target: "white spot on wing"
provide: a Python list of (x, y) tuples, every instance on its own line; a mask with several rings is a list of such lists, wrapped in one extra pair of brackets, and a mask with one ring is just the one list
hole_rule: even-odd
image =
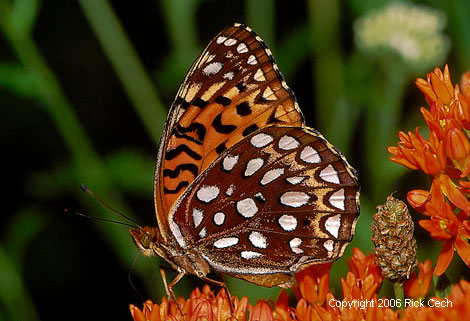
[(209, 55), (206, 61), (206, 63), (210, 62), (217, 56), (215, 55)]
[(280, 138), (278, 143), (278, 147), (283, 150), (290, 150), (298, 148), (300, 146), (300, 142), (293, 137), (288, 135), (285, 135)]
[(256, 159), (252, 159), (247, 163), (246, 168), (244, 174), (247, 177), (251, 176), (255, 173), (263, 166), (264, 162), (265, 161), (261, 158), (254, 158)]
[(205, 238), (207, 236), (206, 227), (204, 227), (204, 229), (203, 227), (199, 233), (199, 237), (201, 238)]
[(247, 63), (250, 65), (256, 65), (258, 62), (255, 56), (254, 55), (250, 55), (248, 59), (247, 58)]
[(216, 40), (217, 43), (220, 44), (226, 40), (228, 38), (224, 36), (219, 36)]
[(263, 133), (259, 133), (251, 138), (250, 141), (250, 142), (254, 147), (259, 148), (264, 147), (269, 144), (273, 141), (273, 137), (270, 135)]
[(223, 79), (230, 80), (232, 80), (234, 77), (234, 72), (230, 71), (231, 72), (228, 72), (223, 75)]
[(330, 252), (333, 251), (334, 245), (334, 244), (333, 240), (328, 240), (326, 241), (325, 241), (323, 245), (326, 250)]
[(265, 200), (265, 198), (261, 192), (256, 193), (254, 196), (258, 199), (256, 200), (260, 200), (264, 202)]
[(193, 221), (194, 223), (194, 227), (196, 228), (200, 225), (202, 221), (204, 216), (204, 212), (201, 210), (197, 208), (194, 208), (192, 214)]
[(225, 220), (225, 214), (222, 212), (217, 212), (214, 216), (213, 218), (214, 222), (217, 226), (219, 226), (223, 224)]
[(238, 162), (239, 158), (239, 155), (229, 155), (225, 157), (222, 164), (224, 172), (225, 171), (231, 171)]
[(207, 186), (203, 186), (197, 191), (196, 196), (198, 200), (204, 203), (209, 203), (215, 199), (219, 195), (220, 189), (216, 186), (211, 186), (205, 185)]
[(280, 177), (280, 176), (284, 174), (284, 168), (274, 168), (276, 169), (272, 169), (266, 172), (260, 182), (262, 185), (266, 185), (271, 182)]
[(240, 253), (242, 258), (247, 259), (251, 259), (262, 256), (262, 254), (258, 252), (252, 251), (243, 251)]
[(261, 248), (266, 248), (267, 246), (267, 237), (260, 233), (261, 232), (254, 231), (249, 234), (249, 240), (254, 247)]
[(211, 75), (216, 74), (222, 69), (223, 65), (221, 62), (213, 62), (209, 64), (202, 70), (202, 71), (204, 75), (208, 76)]
[(256, 204), (253, 199), (249, 198), (247, 198), (237, 202), (236, 206), (237, 210), (242, 216), (246, 218), (250, 218), (254, 216), (258, 211)]
[(292, 207), (299, 207), (304, 205), (308, 203), (310, 196), (304, 192), (294, 191), (288, 191), (281, 195), (280, 200), (280, 202), (284, 205)]
[(293, 231), (296, 229), (297, 225), (297, 220), (294, 216), (290, 215), (282, 215), (278, 220), (279, 223), (283, 230), (284, 229), (286, 231)]
[(340, 183), (339, 177), (337, 172), (331, 164), (330, 164), (320, 172), (319, 176), (325, 181), (328, 182), (338, 184)]
[(345, 193), (344, 189), (340, 189), (331, 195), (329, 199), (330, 204), (335, 207), (342, 210), (345, 210)]
[(227, 237), (219, 239), (218, 240), (214, 242), (214, 247), (219, 248), (225, 248), (233, 246), (237, 244), (238, 244), (239, 240), (237, 237)]
[(296, 185), (302, 182), (305, 178), (304, 176), (294, 176), (286, 178), (286, 181), (293, 185)]
[(317, 151), (311, 146), (307, 146), (301, 151), (300, 155), (300, 159), (307, 163), (318, 163), (322, 160), (321, 159)]
[(294, 238), (289, 242), (289, 246), (290, 246), (292, 251), (297, 254), (300, 254), (304, 252), (303, 250), (298, 247), (301, 245), (302, 241), (300, 238)]
[(336, 238), (338, 238), (339, 230), (339, 229), (341, 225), (341, 215), (339, 214), (328, 218), (325, 223), (325, 229), (332, 235)]
[(231, 38), (229, 39), (228, 39), (224, 42), (225, 46), (231, 46), (235, 44), (237, 42), (236, 39)]
[(242, 43), (240, 43), (237, 48), (237, 52), (240, 53), (244, 53), (248, 52), (248, 46), (247, 48), (246, 44)]
[(227, 189), (225, 193), (227, 196), (231, 196), (233, 193), (235, 189), (235, 188), (234, 184), (231, 184), (228, 189)]

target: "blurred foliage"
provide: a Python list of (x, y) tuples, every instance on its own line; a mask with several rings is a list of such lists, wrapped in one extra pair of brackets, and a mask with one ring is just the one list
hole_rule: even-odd
[[(361, 214), (354, 240), (339, 263), (333, 265), (331, 282), (338, 290), (340, 275), (344, 277), (352, 246), (371, 251), (370, 230), (371, 215), (392, 191), (402, 199), (411, 188), (427, 188), (429, 183), (425, 178), (389, 161), (386, 147), (397, 143), (397, 130), (411, 130), (423, 123), (418, 111), (424, 100), (413, 84), (415, 77), (422, 77), (434, 67), (448, 63), (455, 83), (464, 71), (470, 69), (470, 2), (465, 0), (436, 0), (408, 1), (401, 19), (410, 23), (410, 42), (418, 33), (421, 37), (415, 46), (431, 45), (440, 50), (440, 55), (426, 54), (414, 63), (393, 49), (402, 46), (403, 33), (368, 39), (380, 42), (380, 47), (365, 45), (361, 34), (374, 31), (373, 17), (387, 9), (391, 1), (352, 0), (348, 1), (258, 1), (137, 0), (133, 1), (81, 0), (77, 2), (24, 0), (0, 0), (0, 90), (2, 147), (7, 190), (3, 194), (5, 208), (0, 240), (0, 320), (97, 319), (129, 319), (127, 304), (138, 304), (149, 297), (157, 301), (164, 293), (158, 270), (158, 260), (139, 258), (132, 264), (136, 251), (125, 228), (63, 214), (63, 210), (116, 220), (116, 216), (78, 189), (83, 182), (114, 208), (145, 224), (155, 224), (152, 196), (154, 157), (168, 108), (187, 70), (206, 42), (224, 27), (235, 22), (247, 23), (269, 44), (287, 81), (296, 94), (308, 124), (318, 129), (345, 154), (359, 173), (362, 187)], [(228, 279), (233, 295), (255, 298), (277, 297), (278, 289), (263, 289), (238, 280)], [(439, 27), (425, 38), (421, 32), (412, 30), (417, 24), (413, 17), (421, 10), (435, 14)], [(435, 261), (440, 249), (437, 242), (428, 242), (425, 233), (417, 227), (418, 258), (430, 257)], [(454, 259), (448, 276), (453, 282), (469, 272), (458, 259)], [(178, 294), (187, 295), (192, 287), (201, 283), (194, 277), (187, 276), (175, 288)], [(392, 17), (387, 27), (382, 17), (379, 28), (396, 28)], [(128, 273), (137, 291), (128, 283)]]

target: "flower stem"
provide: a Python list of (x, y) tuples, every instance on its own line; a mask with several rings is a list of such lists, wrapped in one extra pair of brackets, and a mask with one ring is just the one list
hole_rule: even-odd
[(393, 286), (395, 298), (397, 302), (401, 302), (401, 305), (398, 307), (400, 308), (404, 308), (404, 294), (403, 283), (398, 281), (393, 283)]

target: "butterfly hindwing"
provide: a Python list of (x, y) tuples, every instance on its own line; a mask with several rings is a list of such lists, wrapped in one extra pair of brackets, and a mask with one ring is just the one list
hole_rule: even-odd
[(278, 126), (270, 126), (254, 132), (224, 152), (198, 177), (175, 205), (170, 215), (171, 230), (182, 247), (196, 248), (214, 269), (225, 273), (264, 274), (299, 271), (301, 267), (309, 264), (330, 262), (341, 256), (353, 234), (358, 212), (358, 187), (356, 173), (347, 163), (342, 155), (318, 133), (307, 128)]

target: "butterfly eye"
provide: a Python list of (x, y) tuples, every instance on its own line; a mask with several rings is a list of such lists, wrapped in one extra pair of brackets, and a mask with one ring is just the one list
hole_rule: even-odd
[(132, 237), (137, 248), (141, 250), (142, 251), (146, 251), (151, 250), (152, 239), (152, 235), (149, 231), (145, 230), (143, 230), (139, 228), (140, 229), (134, 229), (130, 230), (130, 233)]

